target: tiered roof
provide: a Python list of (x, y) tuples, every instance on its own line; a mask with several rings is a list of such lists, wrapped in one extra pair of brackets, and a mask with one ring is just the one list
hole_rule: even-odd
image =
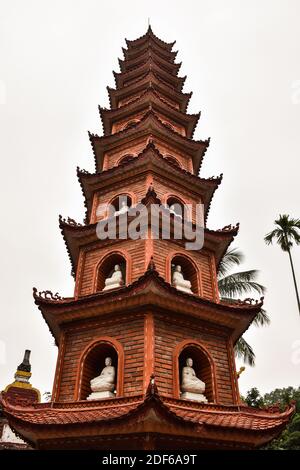
[[(145, 395), (138, 395), (130, 397), (89, 402), (77, 402), (34, 404), (30, 406), (12, 406), (3, 395), (2, 399), (5, 407), (5, 413), (17, 432), (21, 431), (23, 439), (35, 446), (38, 439), (47, 440), (47, 448), (79, 449), (82, 445), (86, 448), (100, 447), (112, 449), (116, 448), (132, 449), (146, 437), (154, 440), (160, 448), (185, 448), (188, 441), (195, 448), (215, 448), (231, 450), (240, 449), (251, 449), (264, 444), (272, 437), (276, 436), (285, 427), (294, 411), (294, 405), (288, 406), (283, 413), (278, 410), (254, 409), (244, 405), (230, 406), (194, 403), (184, 404), (182, 400), (178, 400), (161, 396), (155, 384), (155, 377), (152, 377)], [(66, 438), (65, 430), (68, 426), (68, 438)]]

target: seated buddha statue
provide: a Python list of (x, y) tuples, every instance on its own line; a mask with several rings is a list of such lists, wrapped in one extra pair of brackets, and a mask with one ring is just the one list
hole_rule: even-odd
[(201, 402), (207, 403), (207, 399), (203, 394), (205, 390), (205, 383), (198, 378), (197, 377), (195, 372), (193, 368), (193, 362), (192, 358), (186, 358), (186, 366), (184, 366), (182, 370), (181, 393), (181, 398), (189, 399)]
[(105, 280), (105, 286), (103, 289), (103, 291), (120, 287), (124, 284), (123, 276), (119, 265), (115, 265), (114, 268), (112, 275)]
[(178, 210), (176, 211), (177, 206), (181, 207), (177, 204), (172, 204), (169, 209), (170, 213), (173, 214), (178, 217), (182, 218), (182, 214), (180, 210)]
[(129, 208), (125, 200), (123, 200), (121, 201), (121, 205), (119, 209), (120, 210), (115, 211), (114, 216), (118, 216), (127, 212), (128, 212)]
[(182, 273), (182, 270), (180, 265), (176, 265), (173, 273), (172, 280), (173, 285), (179, 290), (188, 293), (192, 293), (191, 286), (191, 282), (188, 280), (184, 279), (184, 277)]
[(113, 392), (115, 388), (115, 368), (112, 364), (112, 360), (109, 356), (105, 360), (105, 366), (102, 370), (99, 376), (93, 378), (90, 382), (92, 392), (87, 398), (87, 400), (91, 400), (103, 398), (113, 397), (115, 396)]

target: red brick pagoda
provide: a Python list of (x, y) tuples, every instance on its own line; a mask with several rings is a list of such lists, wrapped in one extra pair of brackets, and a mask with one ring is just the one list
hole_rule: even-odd
[[(193, 141), (193, 134), (200, 115), (186, 114), (191, 93), (182, 92), (185, 77), (178, 77), (180, 64), (175, 63), (176, 52), (172, 51), (173, 43), (166, 43), (156, 37), (150, 27), (145, 35), (134, 41), (127, 40), (123, 60), (119, 60), (121, 72), (115, 74), (116, 89), (108, 88), (111, 109), (99, 108), (104, 136), (90, 134), (97, 172), (92, 174), (78, 169), (78, 176), (86, 204), (86, 219), (83, 225), (60, 217), (60, 227), (66, 244), (75, 278), (74, 298), (63, 298), (48, 291), (38, 293), (34, 289), (34, 298), (58, 346), (58, 356), (51, 402), (40, 404), (37, 400), (19, 401), (2, 392), (3, 411), (12, 429), (33, 447), (41, 449), (253, 449), (266, 443), (279, 434), (293, 412), (292, 406), (285, 411), (251, 409), (240, 401), (234, 355), (234, 344), (247, 329), (261, 308), (261, 302), (223, 302), (219, 297), (217, 283), (218, 265), (238, 230), (238, 226), (216, 230), (204, 229), (204, 246), (198, 250), (186, 250), (185, 239), (152, 237), (150, 229), (147, 239), (114, 238), (102, 240), (97, 237), (97, 222), (114, 217), (119, 232), (121, 228), (121, 215), (133, 208), (141, 202), (149, 209), (153, 203), (167, 207), (203, 204), (206, 221), (212, 197), (222, 177), (205, 179), (197, 176), (210, 140)], [(184, 366), (189, 368), (197, 379), (205, 384), (205, 400), (189, 399), (189, 394), (183, 394), (182, 376)], [(91, 382), (95, 377), (103, 386), (103, 369), (115, 372), (109, 390), (92, 393)], [(180, 267), (183, 289), (173, 282), (174, 266)], [(170, 208), (172, 231), (180, 215)], [(196, 222), (194, 208), (186, 216), (192, 226)], [(112, 215), (107, 208), (112, 206), (118, 211)], [(126, 203), (121, 208), (120, 197), (125, 197)]]

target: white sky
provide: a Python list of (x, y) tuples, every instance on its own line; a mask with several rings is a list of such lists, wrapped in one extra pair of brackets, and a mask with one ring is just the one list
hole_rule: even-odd
[[(202, 169), (203, 177), (224, 173), (224, 179), (213, 200), (208, 226), (215, 229), (239, 221), (242, 228), (235, 244), (247, 255), (243, 268), (261, 269), (260, 281), (268, 287), (265, 306), (272, 319), (271, 327), (250, 329), (246, 336), (257, 354), (256, 368), (247, 367), (240, 381), (242, 393), (254, 385), (264, 392), (277, 387), (299, 385), (300, 367), (300, 325), (288, 258), (278, 247), (266, 247), (262, 238), (273, 226), (273, 220), (282, 212), (299, 218), (300, 96), (300, 4), (297, 0), (149, 1), (104, 2), (92, 0), (76, 1), (0, 0), (0, 144), (1, 166), (1, 265), (0, 390), (10, 383), (26, 348), (32, 349), (32, 383), (42, 391), (51, 390), (57, 352), (42, 316), (33, 302), (32, 288), (57, 290), (62, 295), (73, 295), (73, 280), (70, 275), (70, 265), (58, 226), (58, 213), (81, 221), (84, 215), (83, 200), (76, 176), (76, 165), (93, 172), (95, 166), (86, 130), (101, 133), (97, 104), (109, 107), (106, 85), (114, 86), (112, 70), (118, 71), (117, 57), (122, 58), (121, 46), (125, 46), (124, 38), (134, 39), (146, 32), (148, 16), (155, 34), (169, 42), (176, 39), (177, 61), (184, 62), (179, 75), (188, 75), (184, 91), (194, 91), (188, 112), (203, 112), (194, 138), (212, 138)], [(293, 251), (298, 279), (300, 271), (300, 248)]]

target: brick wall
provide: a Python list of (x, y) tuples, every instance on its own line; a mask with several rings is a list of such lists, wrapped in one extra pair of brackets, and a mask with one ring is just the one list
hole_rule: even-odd
[[(204, 298), (211, 299), (216, 298), (216, 294), (214, 291), (213, 285), (212, 262), (208, 253), (207, 253), (202, 250), (201, 252), (191, 251), (188, 252), (188, 256), (194, 261), (200, 272), (200, 289)], [(179, 254), (186, 255), (186, 251), (178, 245), (178, 250), (176, 250), (176, 246), (173, 241), (165, 240), (154, 240), (154, 261), (157, 269), (161, 276), (170, 282), (170, 271), (168, 272), (167, 260), (171, 251), (173, 251)]]
[[(74, 400), (77, 374), (79, 367), (81, 355), (90, 343), (102, 337), (111, 337), (120, 342), (124, 350), (124, 396), (134, 395), (142, 392), (143, 387), (144, 347), (144, 317), (142, 314), (131, 318), (129, 315), (123, 317), (119, 316), (107, 318), (76, 327), (74, 325), (66, 331), (65, 355), (63, 359), (58, 401), (70, 401)], [(99, 374), (103, 366), (99, 365)]]
[(158, 387), (161, 392), (169, 396), (173, 396), (173, 355), (176, 345), (182, 341), (189, 339), (198, 341), (209, 351), (215, 364), (217, 388), (219, 397), (219, 403), (228, 404), (234, 404), (232, 389), (230, 370), (227, 350), (226, 339), (219, 335), (208, 332), (195, 321), (189, 324), (187, 321), (175, 323), (170, 317), (168, 320), (157, 313), (154, 317), (155, 341), (155, 374)]
[(116, 244), (111, 244), (104, 246), (100, 241), (97, 247), (96, 245), (93, 249), (85, 250), (82, 255), (82, 262), (76, 282), (76, 291), (81, 296), (88, 295), (94, 292), (94, 287), (96, 279), (96, 268), (100, 260), (110, 252), (118, 251), (127, 254), (131, 260), (131, 269), (128, 265), (130, 272), (126, 281), (131, 283), (140, 277), (144, 273), (146, 268), (145, 263), (145, 240), (124, 240), (119, 242)]

